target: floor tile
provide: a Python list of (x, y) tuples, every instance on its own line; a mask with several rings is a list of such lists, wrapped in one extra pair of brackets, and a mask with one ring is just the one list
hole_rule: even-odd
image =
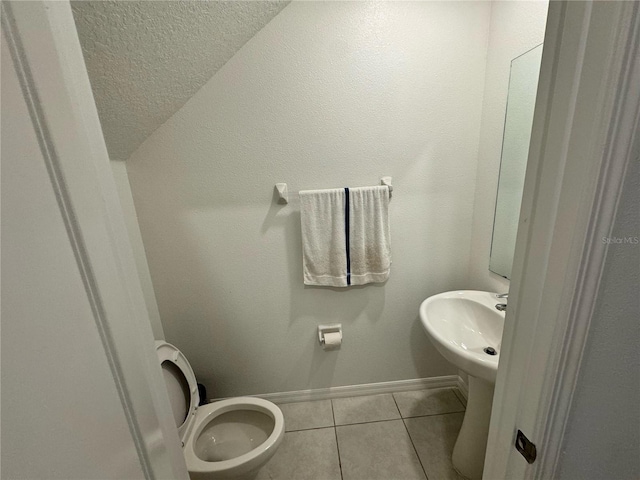
[(404, 419), (405, 423), (428, 478), (432, 480), (459, 480), (464, 479), (452, 468), (451, 457), (454, 445), (464, 417), (464, 413), (451, 413), (453, 414), (437, 415)]
[(374, 395), (335, 399), (333, 401), (334, 416), (336, 425), (344, 425), (377, 421), (397, 419), (401, 418), (393, 398), (392, 394)]
[(400, 392), (394, 393), (393, 395), (403, 418), (456, 412), (460, 412), (464, 411), (464, 406), (454, 393), (452, 388), (438, 388), (425, 390)]
[(256, 480), (340, 480), (341, 476), (339, 460), (336, 442), (335, 428), (324, 428), (285, 433), (283, 441), (273, 457), (258, 473)]
[(287, 432), (314, 428), (331, 427), (334, 425), (331, 400), (320, 400), (318, 401), (308, 401), (304, 402), (280, 404), (279, 407), (283, 412), (285, 423), (285, 428)]
[(425, 480), (425, 475), (402, 420), (387, 421), (343, 426), (336, 427), (343, 480), (388, 480), (392, 479), (413, 480)]

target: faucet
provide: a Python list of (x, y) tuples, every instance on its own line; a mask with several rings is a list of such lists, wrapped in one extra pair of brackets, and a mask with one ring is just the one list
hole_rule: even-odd
[[(507, 304), (505, 303), (499, 303), (495, 305), (495, 308), (499, 311), (505, 311), (507, 307)], [(496, 298), (501, 299), (507, 299), (508, 297), (508, 293), (503, 293), (505, 294), (496, 294)]]

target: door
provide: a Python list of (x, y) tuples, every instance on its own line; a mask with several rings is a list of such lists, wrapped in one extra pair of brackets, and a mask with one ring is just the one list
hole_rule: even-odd
[(93, 479), (188, 478), (161, 373), (126, 232), (95, 111), (69, 4), (65, 2), (3, 2), (1, 57), (1, 292), (2, 478)]

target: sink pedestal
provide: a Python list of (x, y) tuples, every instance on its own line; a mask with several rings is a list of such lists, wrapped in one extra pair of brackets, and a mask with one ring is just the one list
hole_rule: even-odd
[(453, 466), (462, 475), (471, 480), (481, 480), (483, 471), (494, 390), (494, 384), (473, 376), (468, 375), (469, 389), (467, 406), (462, 426), (453, 450), (452, 459)]
[(484, 464), (495, 383), (499, 363), (501, 340), (504, 326), (505, 312), (495, 309), (498, 299), (496, 293), (467, 290), (439, 293), (423, 301), (420, 307), (420, 318), (428, 337), (440, 354), (469, 376), (469, 392), (466, 413), (452, 455), (452, 462), (457, 471), (469, 480), (481, 480)]

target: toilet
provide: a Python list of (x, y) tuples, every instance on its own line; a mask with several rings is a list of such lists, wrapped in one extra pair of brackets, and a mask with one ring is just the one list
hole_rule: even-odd
[(249, 480), (255, 477), (262, 466), (271, 458), (282, 441), (284, 433), (284, 419), (281, 410), (274, 404), (266, 400), (250, 397), (237, 397), (198, 406), (200, 399), (195, 375), (188, 361), (181, 351), (171, 344), (161, 341), (156, 341), (156, 349), (161, 366), (179, 436), (183, 445), (183, 453), (191, 480), (224, 480), (228, 479)]

